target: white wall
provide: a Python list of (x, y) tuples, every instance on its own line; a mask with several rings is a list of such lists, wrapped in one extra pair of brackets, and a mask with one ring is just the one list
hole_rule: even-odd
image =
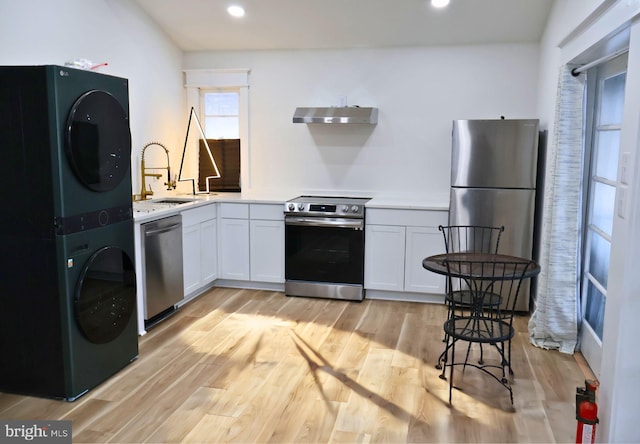
[[(555, 98), (559, 68), (563, 63), (582, 58), (592, 47), (622, 26), (632, 21), (621, 147), (621, 151), (630, 153), (631, 180), (627, 188), (626, 210), (623, 217), (616, 217), (614, 222), (603, 340), (603, 354), (599, 394), (599, 414), (600, 422), (596, 437), (598, 442), (640, 442), (640, 430), (637, 424), (637, 402), (640, 397), (640, 386), (637, 382), (640, 371), (640, 359), (635, 328), (640, 317), (640, 282), (637, 278), (637, 268), (640, 261), (640, 203), (637, 198), (640, 194), (640, 58), (640, 24), (635, 20), (640, 12), (640, 1), (628, 0), (616, 2), (608, 0), (563, 0), (555, 2), (541, 45), (540, 99), (539, 108), (542, 121), (552, 135), (555, 110)], [(597, 17), (590, 14), (598, 9), (602, 11)], [(577, 28), (581, 30), (566, 39)]]
[[(454, 47), (387, 49), (186, 53), (183, 67), (190, 69), (250, 68), (250, 91), (251, 189), (259, 191), (278, 189), (347, 193), (353, 190), (371, 194), (448, 193), (450, 182), (451, 124), (452, 119), (481, 118), (537, 118), (538, 45), (486, 45)], [(292, 116), (296, 106), (337, 106), (341, 96), (347, 96), (348, 105), (374, 106), (379, 108), (379, 123), (375, 126), (348, 126), (292, 124)]]
[[(134, 191), (139, 193), (139, 154), (144, 144), (157, 140), (167, 145), (171, 152), (171, 163), (177, 173), (188, 116), (184, 110), (184, 92), (182, 86), (181, 53), (138, 7), (135, 2), (124, 0), (0, 0), (0, 65), (28, 65), (63, 64), (67, 61), (83, 57), (97, 63), (108, 62), (108, 66), (98, 71), (129, 79), (130, 111)], [(145, 158), (149, 166), (166, 165), (166, 157), (163, 152), (153, 152), (150, 147)], [(162, 189), (162, 180), (154, 184), (154, 189)]]
[(542, 128), (550, 130), (548, 134), (552, 135), (553, 121), (555, 110), (555, 99), (559, 69), (561, 64), (559, 43), (595, 9), (602, 0), (564, 0), (555, 2), (547, 23), (546, 29), (541, 41), (540, 50), (539, 101), (538, 107), (540, 115)]

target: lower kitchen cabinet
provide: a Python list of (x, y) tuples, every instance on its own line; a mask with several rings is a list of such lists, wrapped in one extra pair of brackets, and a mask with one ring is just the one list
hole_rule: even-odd
[(442, 234), (437, 227), (407, 227), (406, 232), (406, 248), (404, 282), (404, 291), (427, 293), (444, 293), (444, 287), (445, 281), (442, 276), (428, 271), (422, 267), (422, 261), (426, 257), (444, 252), (444, 243)]
[(251, 280), (255, 281), (281, 283), (284, 282), (284, 221), (272, 220), (250, 220), (250, 256)]
[(367, 209), (367, 223), (365, 231), (365, 289), (421, 293), (444, 294), (445, 282), (443, 277), (425, 270), (422, 266), (422, 260), (428, 256), (443, 252), (444, 248), (442, 236), (437, 227), (447, 222), (447, 213), (442, 211), (378, 209)]
[(220, 275), (222, 279), (277, 283), (284, 283), (284, 217), (281, 204), (249, 204), (221, 203), (220, 234)]
[(183, 244), (183, 268), (184, 292), (187, 297), (200, 289), (207, 284), (218, 278), (217, 249), (217, 232), (216, 205), (208, 205), (198, 208), (181, 212), (183, 228), (182, 236)]
[(205, 246), (205, 248), (201, 248), (201, 259), (202, 263), (201, 276), (204, 284), (214, 281), (218, 277), (217, 242), (217, 219), (210, 220), (200, 224), (200, 233), (201, 245)]
[(185, 296), (199, 289), (202, 281), (201, 277), (200, 242), (200, 229), (199, 225), (193, 225), (186, 227), (183, 224), (183, 231), (182, 235), (183, 245), (183, 270), (184, 290)]
[(250, 266), (249, 223), (248, 219), (223, 218), (220, 221), (220, 276), (222, 279), (243, 280), (250, 280)]
[(405, 238), (406, 228), (402, 226), (367, 225), (365, 229), (365, 288), (395, 291), (404, 291), (405, 250)]

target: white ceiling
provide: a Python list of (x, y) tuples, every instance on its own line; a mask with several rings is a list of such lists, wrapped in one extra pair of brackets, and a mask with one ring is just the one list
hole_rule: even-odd
[[(554, 0), (451, 0), (451, 4), (443, 10), (433, 9), (427, 0), (135, 0), (183, 51), (279, 49), (383, 47), (539, 42)], [(246, 11), (246, 16), (240, 19), (229, 16), (225, 9), (232, 4), (242, 5)]]

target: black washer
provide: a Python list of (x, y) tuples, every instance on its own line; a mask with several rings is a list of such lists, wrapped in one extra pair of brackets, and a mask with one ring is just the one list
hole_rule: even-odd
[(113, 190), (129, 173), (131, 146), (131, 140), (127, 115), (125, 111), (117, 100), (109, 93), (99, 90), (93, 90), (85, 93), (76, 100), (72, 107), (67, 120), (66, 135), (66, 153), (73, 170), (80, 181), (93, 191), (102, 192)]
[(133, 263), (126, 253), (116, 247), (109, 246), (96, 251), (89, 259), (79, 279), (74, 302), (75, 308), (75, 315), (81, 331), (90, 342), (97, 344), (104, 344), (112, 341), (124, 331), (135, 309), (136, 300), (135, 275)]

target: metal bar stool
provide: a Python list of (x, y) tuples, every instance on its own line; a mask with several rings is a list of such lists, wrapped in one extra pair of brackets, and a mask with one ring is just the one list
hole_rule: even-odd
[[(504, 230), (503, 226), (497, 227), (473, 225), (456, 225), (444, 226), (440, 225), (438, 228), (443, 234), (446, 253), (460, 253), (469, 252), (497, 254), (500, 242), (500, 237)], [(460, 278), (451, 278), (446, 280), (445, 299), (447, 306), (447, 320), (456, 315), (454, 308), (459, 309), (461, 317), (472, 305), (472, 293), (464, 279)], [(492, 293), (485, 298), (484, 303), (488, 305), (495, 306), (501, 304), (501, 296), (497, 293)], [(436, 369), (442, 369), (442, 362), (448, 351), (447, 345), (437, 360)], [(448, 338), (445, 330), (443, 341), (448, 344)]]
[[(515, 333), (513, 322), (516, 301), (523, 281), (539, 273), (540, 267), (531, 260), (495, 254), (461, 253), (442, 255), (442, 264), (446, 269), (447, 280), (460, 279), (465, 281), (471, 299), (464, 302), (464, 315), (455, 315), (446, 320), (443, 326), (447, 340), (447, 345), (443, 361), (441, 378), (446, 380), (445, 371), (446, 367), (450, 367), (449, 378), (449, 401), (451, 405), (454, 366), (471, 366), (482, 370), (500, 383), (509, 391), (511, 403), (513, 404), (513, 394), (507, 371), (512, 375), (511, 364), (511, 340)], [(477, 363), (470, 360), (470, 351), (472, 343), (492, 345), (498, 353), (499, 364), (485, 363), (482, 356)], [(468, 344), (464, 360), (456, 360), (456, 345), (460, 340)], [(496, 294), (501, 295), (502, 300), (500, 304), (485, 303)], [(458, 301), (452, 299), (452, 312), (456, 312)]]

